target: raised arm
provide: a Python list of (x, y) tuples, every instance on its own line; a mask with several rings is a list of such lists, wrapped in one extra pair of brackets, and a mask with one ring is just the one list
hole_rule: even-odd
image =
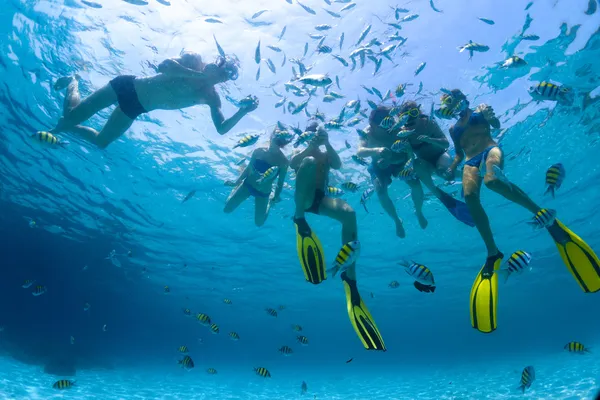
[(187, 53), (180, 57), (168, 59), (160, 63), (157, 68), (157, 71), (166, 75), (185, 77), (201, 78), (205, 76), (202, 71), (203, 65), (199, 55)]
[(305, 149), (293, 155), (293, 156), (290, 163), (290, 167), (295, 170), (299, 168), (301, 164), (303, 159), (311, 154), (312, 150), (308, 145)]
[(455, 156), (453, 161), (451, 165), (447, 171), (447, 175), (453, 177), (458, 166), (465, 158), (464, 151), (461, 146), (459, 141), (455, 140), (453, 132), (454, 132), (454, 127), (450, 127), (450, 135), (454, 144), (455, 152)]
[(220, 98), (216, 91), (213, 91), (213, 95), (208, 98), (207, 101), (211, 111), (211, 117), (214, 125), (217, 131), (220, 135), (223, 135), (230, 131), (246, 114), (256, 109), (258, 105), (258, 101), (256, 101), (249, 106), (240, 108), (233, 116), (228, 119), (225, 118), (221, 110), (222, 103)]
[(416, 138), (427, 143), (429, 143), (443, 150), (447, 150), (449, 146), (449, 142), (448, 140), (439, 126), (435, 121), (429, 121), (428, 124), (428, 130), (429, 136), (422, 135)]
[[(359, 144), (357, 152), (357, 156), (364, 158), (369, 157), (379, 156), (386, 149), (382, 147), (370, 147), (367, 139), (360, 137)], [(368, 128), (364, 130), (368, 132)]]
[(287, 165), (281, 167), (279, 173), (277, 185), (273, 198), (274, 203), (275, 202), (279, 202), (280, 200), (280, 195), (283, 189), (283, 185), (284, 185), (288, 169), (288, 164), (285, 164)]

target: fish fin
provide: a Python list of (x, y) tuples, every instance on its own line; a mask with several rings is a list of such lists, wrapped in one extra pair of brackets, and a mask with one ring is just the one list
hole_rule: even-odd
[(508, 269), (502, 269), (496, 272), (504, 278), (504, 283), (506, 283), (511, 273)]

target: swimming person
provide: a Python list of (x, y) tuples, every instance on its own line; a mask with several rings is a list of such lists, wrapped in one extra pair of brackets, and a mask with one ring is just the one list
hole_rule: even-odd
[(432, 178), (433, 173), (447, 180), (446, 172), (452, 163), (452, 158), (448, 152), (449, 142), (439, 126), (432, 117), (421, 113), (420, 105), (413, 101), (405, 101), (399, 108), (399, 117), (406, 116), (401, 132), (408, 132), (404, 137), (408, 142), (416, 158), (414, 162), (414, 169), (419, 179), (415, 184), (411, 186), (413, 200), (416, 204), (417, 209), (422, 209), (424, 198), (421, 182), (427, 187), (458, 220), (470, 226), (474, 226), (473, 220), (465, 203), (456, 199), (435, 185)]
[[(214, 85), (238, 78), (239, 62), (233, 58), (220, 56), (214, 63), (205, 64), (197, 53), (185, 52), (178, 58), (168, 59), (159, 64), (157, 68), (158, 75), (143, 78), (127, 75), (119, 76), (81, 101), (79, 90), (79, 75), (59, 78), (54, 86), (55, 90), (67, 90), (63, 108), (63, 116), (51, 133), (66, 132), (77, 134), (85, 140), (101, 148), (105, 148), (127, 131), (139, 115), (155, 110), (175, 110), (203, 104), (210, 106), (212, 120), (218, 133), (222, 135), (228, 132), (247, 114), (257, 108), (258, 100), (254, 97), (249, 96), (243, 106), (229, 119), (225, 119), (221, 110), (221, 101)], [(99, 132), (92, 128), (79, 125), (100, 111), (117, 103), (117, 105), (105, 125)]]
[[(315, 136), (305, 149), (293, 156), (290, 165), (296, 172), (295, 211), (294, 220), (297, 236), (297, 252), (306, 280), (317, 285), (326, 279), (325, 257), (322, 246), (316, 234), (312, 231), (305, 218), (306, 212), (321, 215), (342, 223), (342, 244), (357, 240), (357, 225), (356, 214), (350, 205), (340, 198), (330, 198), (325, 195), (328, 184), (328, 178), (330, 169), (340, 170), (342, 163), (339, 156), (329, 142), (327, 131), (316, 122), (311, 122), (305, 132), (312, 132)], [(366, 349), (385, 350), (384, 342), (366, 306), (362, 300), (357, 288), (356, 277), (356, 265), (354, 262), (348, 269), (341, 274), (346, 296), (348, 313), (351, 323)], [(325, 151), (320, 150), (321, 145), (325, 147)]]
[[(250, 196), (255, 197), (255, 224), (260, 227), (266, 221), (271, 204), (279, 202), (289, 163), (287, 157), (282, 153), (282, 148), (289, 144), (293, 136), (289, 133), (275, 128), (271, 136), (269, 146), (255, 149), (248, 164), (238, 179), (234, 182), (228, 181), (226, 185), (235, 187), (226, 202), (224, 212), (231, 213)], [(277, 185), (272, 198), (270, 199), (273, 183), (277, 177)]]
[(520, 205), (535, 215), (531, 223), (538, 228), (546, 228), (554, 239), (565, 264), (585, 292), (595, 292), (600, 290), (600, 261), (588, 245), (559, 221), (554, 210), (543, 209), (536, 204), (518, 187), (507, 179), (502, 170), (504, 162), (503, 152), (491, 136), (491, 128), (500, 129), (500, 123), (491, 107), (483, 104), (472, 110), (466, 97), (460, 90), (456, 89), (443, 94), (441, 115), (454, 115), (459, 119), (450, 130), (451, 137), (455, 145), (456, 157), (446, 172), (447, 177), (454, 176), (457, 166), (467, 156), (463, 171), (463, 188), (466, 201), (477, 228), (487, 248), (487, 258), (473, 285), (471, 292), (471, 322), (473, 327), (484, 333), (489, 333), (496, 329), (497, 286), (498, 274), (503, 257), (494, 240), (487, 214), (480, 203), (480, 192), (482, 182), (490, 189), (516, 204)]
[[(391, 217), (395, 224), (397, 237), (403, 238), (406, 236), (402, 221), (398, 216), (395, 206), (388, 193), (388, 188), (392, 182), (392, 177), (397, 177), (404, 169), (412, 154), (406, 151), (398, 152), (392, 151), (392, 146), (398, 139), (397, 134), (400, 130), (381, 127), (384, 120), (390, 116), (390, 107), (380, 106), (371, 112), (369, 119), (369, 126), (365, 130), (367, 137), (361, 137), (357, 153), (358, 157), (371, 157), (372, 161), (368, 169), (378, 197), (381, 204), (386, 213)], [(413, 200), (420, 226), (425, 229), (428, 223), (422, 212), (422, 189), (418, 180), (408, 178), (406, 182), (413, 192)], [(417, 198), (419, 194), (414, 192), (421, 189), (421, 199)]]

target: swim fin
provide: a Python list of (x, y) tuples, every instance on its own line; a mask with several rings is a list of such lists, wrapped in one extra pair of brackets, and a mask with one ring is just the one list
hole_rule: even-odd
[(298, 257), (304, 272), (305, 278), (309, 283), (318, 284), (326, 279), (325, 259), (322, 246), (319, 239), (312, 231), (307, 222), (304, 218), (295, 218), (294, 221), (296, 227), (297, 241), (296, 240)]
[(467, 225), (471, 227), (475, 227), (475, 224), (466, 204), (466, 203), (456, 199), (447, 193), (440, 189), (441, 196), (439, 199), (455, 218)]
[(346, 295), (347, 305), (347, 309), (349, 317), (355, 331), (367, 350), (378, 350), (387, 351), (380, 333), (371, 315), (359, 294), (357, 287), (356, 281), (348, 277), (346, 272), (342, 272), (341, 277)]
[(547, 230), (554, 240), (563, 261), (584, 292), (589, 293), (598, 292), (600, 289), (600, 260), (588, 244), (564, 225), (556, 218), (554, 222)]
[(470, 310), (472, 327), (484, 333), (492, 333), (497, 327), (496, 313), (497, 307), (498, 273), (502, 262), (503, 254), (499, 252), (497, 255), (487, 258), (485, 263), (475, 280), (471, 290), (470, 299)]

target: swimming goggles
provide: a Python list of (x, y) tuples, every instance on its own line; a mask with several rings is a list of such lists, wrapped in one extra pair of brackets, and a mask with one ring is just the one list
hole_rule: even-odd
[(407, 120), (417, 118), (420, 114), (420, 109), (415, 107), (416, 108), (412, 108), (400, 114), (399, 117), (400, 120)]

